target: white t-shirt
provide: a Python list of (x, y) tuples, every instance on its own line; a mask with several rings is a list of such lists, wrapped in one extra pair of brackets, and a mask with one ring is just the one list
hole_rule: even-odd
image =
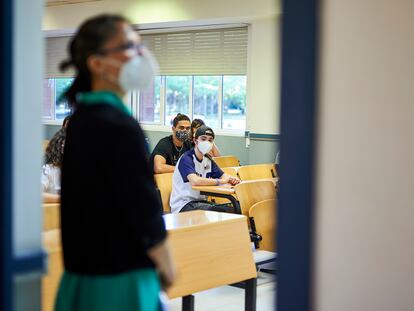
[(178, 161), (173, 174), (173, 185), (170, 199), (171, 213), (178, 213), (188, 202), (199, 200), (205, 200), (206, 196), (200, 194), (200, 191), (193, 190), (192, 186), (187, 177), (190, 174), (195, 174), (201, 177), (208, 178), (219, 178), (225, 173), (213, 162), (205, 156), (201, 161), (197, 159), (193, 148), (183, 154)]
[(43, 193), (44, 192), (54, 194), (60, 194), (61, 186), (61, 173), (60, 168), (50, 164), (45, 164), (42, 168), (42, 179), (41, 177)]

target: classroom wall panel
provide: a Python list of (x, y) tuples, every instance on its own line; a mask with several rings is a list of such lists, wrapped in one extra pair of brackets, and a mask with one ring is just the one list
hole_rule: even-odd
[(320, 103), (318, 121), (317, 198), (315, 257), (314, 311), (364, 311), (368, 310), (385, 311), (391, 310), (408, 311), (414, 310), (414, 266), (413, 262), (414, 252), (413, 200), (414, 178), (413, 158), (414, 108), (414, 64), (413, 60), (414, 50), (414, 2), (409, 0), (382, 0), (348, 1), (335, 0), (322, 2), (321, 23)]
[[(245, 137), (235, 136), (217, 135), (215, 141), (220, 150), (223, 155), (236, 155), (239, 159), (242, 165), (261, 163), (273, 163), (275, 160), (276, 154), (279, 149), (279, 138), (275, 139), (259, 140), (251, 139), (249, 148), (246, 148), (246, 141)], [(152, 151), (157, 143), (160, 139), (171, 134), (170, 132), (152, 131), (145, 131), (145, 134), (148, 139), (150, 152)], [(49, 139), (60, 129), (60, 125), (44, 125), (45, 139)]]

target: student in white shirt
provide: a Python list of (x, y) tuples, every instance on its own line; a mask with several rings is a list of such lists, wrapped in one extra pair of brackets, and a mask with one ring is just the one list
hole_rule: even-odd
[(213, 146), (215, 135), (212, 129), (206, 126), (200, 126), (195, 133), (195, 147), (182, 155), (175, 168), (173, 176), (173, 187), (170, 201), (171, 211), (175, 213), (194, 210), (206, 210), (224, 212), (233, 212), (235, 209), (227, 204), (215, 204), (207, 201), (205, 196), (200, 194), (200, 192), (192, 189), (192, 186), (199, 186), (229, 184), (234, 185), (239, 183), (240, 179), (225, 174), (208, 155)]
[(42, 182), (43, 200), (46, 203), (53, 203), (60, 202), (60, 193), (61, 185), (60, 181), (61, 177), (61, 167), (62, 163), (64, 146), (66, 135), (66, 129), (62, 128), (56, 133), (50, 141), (46, 149), (45, 156), (45, 163), (42, 168), (42, 175), (41, 180)]

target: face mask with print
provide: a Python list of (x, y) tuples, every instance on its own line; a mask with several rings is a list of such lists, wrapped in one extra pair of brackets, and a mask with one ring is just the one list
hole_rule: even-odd
[(213, 144), (211, 142), (207, 141), (200, 141), (197, 146), (199, 151), (204, 155), (209, 153), (211, 150), (213, 146)]
[(146, 53), (142, 55), (137, 55), (132, 58), (127, 62), (122, 65), (119, 73), (118, 82), (124, 91), (141, 90), (148, 88), (152, 81), (158, 70), (158, 65), (155, 59), (149, 51), (146, 51)]
[(175, 135), (177, 139), (181, 141), (182, 142), (183, 142), (189, 139), (190, 135), (189, 131), (185, 130), (183, 131), (176, 131)]

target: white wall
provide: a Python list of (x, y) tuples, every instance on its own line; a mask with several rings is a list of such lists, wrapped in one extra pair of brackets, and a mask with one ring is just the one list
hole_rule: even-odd
[(85, 19), (98, 13), (113, 12), (124, 14), (134, 23), (145, 24), (154, 24), (158, 27), (170, 25), (191, 25), (215, 23), (245, 22), (251, 24), (250, 33), (250, 46), (248, 56), (248, 64), (247, 107), (248, 113), (247, 130), (256, 133), (274, 134), (279, 132), (279, 77), (280, 73), (279, 58), (279, 16), (280, 12), (279, 1), (275, 0), (213, 0), (209, 1), (199, 0), (172, 0), (168, 1), (156, 0), (105, 0), (94, 3), (89, 3), (47, 7), (44, 15), (43, 29), (51, 31), (62, 30), (73, 30)]
[(43, 9), (42, 3), (34, 1), (16, 0), (14, 4), (14, 25), (13, 38), (14, 42), (13, 61), (13, 184), (13, 229), (14, 251), (17, 256), (28, 252), (39, 251), (41, 247), (40, 238), (42, 214), (40, 192), (41, 188), (40, 181), (42, 157), (42, 128), (40, 123), (42, 110), (42, 104), (43, 50), (41, 25)]
[(414, 0), (348, 0), (322, 1), (320, 93), (317, 199), (317, 215), (315, 283), (315, 310), (323, 311), (414, 310), (414, 191), (413, 142), (414, 120)]
[[(13, 182), (13, 240), (14, 256), (18, 257), (41, 252), (42, 213), (40, 193), (41, 156), (42, 148), (41, 142), (42, 136), (41, 119), (42, 97), (43, 57), (42, 35), (41, 27), (43, 8), (43, 3), (39, 1), (14, 0), (13, 49), (13, 107), (13, 166), (12, 170)], [(27, 310), (28, 305), (32, 311), (40, 310), (40, 270), (38, 274), (23, 275), (14, 279), (14, 288), (15, 310)]]

